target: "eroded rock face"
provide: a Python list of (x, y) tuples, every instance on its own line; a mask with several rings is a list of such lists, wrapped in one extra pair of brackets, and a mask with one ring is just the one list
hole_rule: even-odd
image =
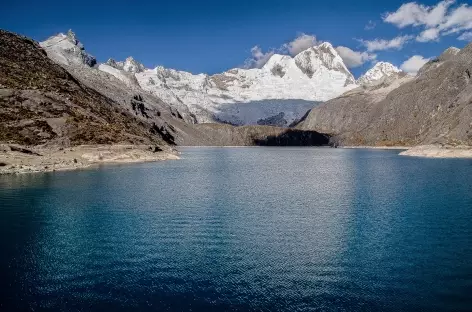
[[(137, 118), (117, 102), (89, 87), (82, 83), (65, 69), (49, 59), (43, 49), (33, 40), (8, 32), (0, 30), (0, 86), (8, 92), (0, 92), (0, 142), (15, 143), (26, 145), (51, 144), (61, 145), (98, 144), (108, 144), (121, 142), (153, 144), (158, 145), (165, 143), (162, 137), (151, 134), (143, 118)], [(72, 44), (75, 39), (71, 32), (63, 39)], [(78, 47), (76, 41), (74, 46)]]
[(356, 89), (312, 109), (307, 118), (296, 127), (302, 129), (308, 129), (330, 134), (336, 137), (340, 143), (347, 145), (404, 145), (408, 146), (422, 144), (439, 143), (472, 145), (472, 81), (470, 73), (472, 72), (472, 43), (459, 52), (455, 50), (439, 57), (441, 66), (433, 66), (423, 71), (415, 78), (407, 76), (396, 80), (388, 86), (374, 89)]
[(49, 57), (57, 62), (61, 64), (68, 65), (74, 64), (79, 65), (83, 65), (91, 67), (95, 66), (97, 63), (96, 58), (85, 51), (83, 45), (76, 37), (75, 33), (70, 30), (65, 34), (61, 33), (55, 36), (50, 37), (45, 41), (40, 43), (41, 47), (47, 52)]

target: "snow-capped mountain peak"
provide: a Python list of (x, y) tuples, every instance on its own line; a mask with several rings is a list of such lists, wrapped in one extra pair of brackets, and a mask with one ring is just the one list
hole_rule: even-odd
[[(353, 77), (332, 45), (327, 42), (306, 49), (294, 57), (275, 53), (262, 68), (249, 69), (235, 68), (215, 75), (189, 73), (159, 66), (153, 69), (148, 69), (131, 57), (123, 61), (108, 60), (105, 64), (100, 64), (97, 69), (113, 76), (132, 88), (139, 88), (160, 98), (172, 106), (187, 109), (194, 114), (198, 122), (226, 121), (235, 124), (254, 124), (271, 122), (276, 119), (278, 125), (288, 125), (300, 118), (318, 102), (329, 100), (357, 86)], [(41, 44), (47, 50), (50, 57), (60, 63), (71, 65), (79, 65), (88, 64), (83, 60), (88, 56), (73, 32), (62, 34), (50, 38)]]
[[(186, 104), (200, 122), (212, 122), (212, 114), (216, 119), (238, 124), (253, 124), (259, 121), (279, 114), (283, 102), (291, 101), (292, 109), (287, 111), (288, 104), (284, 106), (284, 118), (288, 125), (301, 116), (314, 102), (323, 101), (333, 98), (352, 88), (356, 87), (354, 78), (345, 65), (335, 49), (330, 43), (324, 43), (303, 51), (294, 57), (288, 55), (274, 54), (261, 69), (247, 69), (235, 68), (219, 74), (212, 75), (200, 74), (196, 75), (186, 72), (160, 67), (135, 74), (137, 79), (142, 88), (160, 97)], [(255, 110), (256, 103), (262, 107)]]
[(283, 119), (289, 124), (303, 115), (316, 102), (331, 99), (355, 87), (355, 80), (334, 48), (330, 43), (323, 43), (303, 51), (294, 57), (288, 55), (274, 54), (261, 69), (247, 69), (235, 68), (219, 74), (212, 75), (200, 74), (196, 75), (186, 72), (169, 69), (159, 66), (154, 69), (136, 73), (136, 78), (143, 89), (171, 102), (178, 104), (184, 103), (196, 116), (199, 122), (210, 122), (215, 119), (222, 120), (237, 124), (253, 124), (284, 112)]
[(105, 65), (108, 65), (117, 69), (132, 73), (139, 73), (144, 71), (145, 69), (144, 65), (135, 60), (132, 56), (130, 56), (124, 61), (118, 61), (118, 62), (113, 59), (109, 58)]
[(122, 69), (128, 72), (138, 73), (144, 71), (145, 69), (144, 65), (138, 62), (132, 57), (128, 57), (125, 61), (125, 63)]
[(97, 63), (96, 58), (86, 52), (85, 52), (83, 44), (77, 39), (75, 33), (71, 30), (69, 30), (66, 35), (62, 33), (55, 35), (42, 42), (40, 42), (40, 46), (47, 52), (49, 57), (57, 62), (61, 64), (68, 65), (86, 65), (92, 67)]
[(77, 45), (78, 41), (74, 32), (70, 29), (69, 29), (66, 36), (67, 36), (68, 40), (72, 42), (72, 43)]
[(376, 64), (357, 80), (357, 84), (364, 86), (374, 86), (383, 83), (385, 79), (398, 76), (402, 71), (398, 68), (392, 64), (387, 62), (378, 62)]
[(291, 77), (296, 77), (301, 75), (308, 79), (318, 80), (329, 79), (328, 77), (323, 77), (326, 73), (326, 71), (338, 72), (341, 76), (344, 76), (343, 86), (347, 86), (356, 83), (354, 78), (345, 65), (342, 59), (332, 45), (328, 42), (325, 42), (317, 46), (311, 47), (301, 52), (292, 58), (291, 56), (278, 54), (274, 54), (263, 67), (262, 70), (269, 71), (274, 75), (284, 79), (285, 74), (287, 74)]
[(310, 79), (319, 69), (323, 67), (331, 71), (335, 71), (340, 73), (346, 77), (344, 85), (345, 86), (356, 83), (352, 74), (348, 70), (339, 54), (329, 42), (325, 42), (317, 46), (314, 46), (306, 50), (301, 52), (294, 58), (297, 65)]

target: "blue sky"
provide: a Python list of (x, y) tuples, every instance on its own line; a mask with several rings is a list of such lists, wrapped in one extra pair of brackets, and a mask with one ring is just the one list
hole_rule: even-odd
[[(358, 1), (340, 0), (336, 1), (288, 0), (231, 1), (219, 0), (194, 1), (190, 0), (170, 1), (36, 1), (7, 0), (2, 5), (0, 28), (20, 33), (41, 41), (54, 34), (72, 29), (84, 44), (88, 52), (94, 55), (102, 62), (111, 57), (119, 61), (131, 55), (149, 68), (158, 65), (198, 73), (216, 73), (244, 64), (246, 60), (252, 57), (251, 48), (258, 46), (256, 58), (261, 58), (271, 51), (289, 53), (281, 47), (305, 34), (305, 39), (312, 35), (313, 42), (330, 41), (335, 47), (342, 46), (351, 49), (357, 61), (351, 60), (351, 71), (357, 76), (372, 66), (374, 61), (387, 61), (400, 66), (413, 55), (429, 58), (437, 55), (450, 46), (464, 47), (472, 36), (472, 11), (466, 1), (421, 1), (416, 4), (400, 8), (409, 1), (386, 0), (382, 1)], [(418, 39), (423, 31), (429, 29), (428, 35)], [(399, 37), (401, 48), (397, 41), (389, 41)], [(391, 17), (386, 19), (388, 11)], [(444, 8), (442, 16), (440, 8)]]

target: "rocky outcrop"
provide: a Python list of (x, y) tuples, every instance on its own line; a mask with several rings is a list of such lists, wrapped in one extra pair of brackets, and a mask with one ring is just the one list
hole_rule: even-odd
[(392, 145), (409, 146), (434, 143), (472, 145), (472, 77), (472, 43), (457, 53), (446, 53), (447, 57), (440, 57), (440, 66), (428, 66), (414, 78), (406, 76), (396, 80), (386, 87), (363, 90), (356, 89), (346, 93), (342, 96), (327, 102), (311, 110), (306, 119), (296, 127), (300, 129), (313, 130), (330, 134), (340, 143), (346, 145)]

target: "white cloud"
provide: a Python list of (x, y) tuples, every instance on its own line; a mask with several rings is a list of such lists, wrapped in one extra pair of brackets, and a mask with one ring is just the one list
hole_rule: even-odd
[(367, 49), (368, 52), (380, 51), (393, 49), (400, 50), (403, 48), (404, 44), (405, 44), (413, 38), (413, 36), (407, 35), (403, 36), (399, 36), (394, 38), (390, 40), (381, 39), (367, 40), (359, 40)]
[(318, 41), (316, 40), (316, 36), (302, 33), (301, 35), (300, 35), (292, 41), (283, 45), (280, 50), (287, 50), (290, 55), (294, 56), (305, 50), (318, 44)]
[(433, 6), (428, 6), (411, 2), (404, 4), (395, 12), (386, 13), (383, 17), (384, 22), (393, 24), (400, 28), (408, 26), (422, 27), (423, 31), (416, 38), (417, 41), (422, 42), (437, 40), (442, 36), (458, 33), (472, 29), (472, 7), (466, 4), (462, 4), (456, 7), (452, 7), (456, 0), (444, 0)]
[(421, 67), (431, 59), (427, 58), (422, 57), (424, 56), (419, 55), (414, 55), (404, 62), (400, 67), (402, 70), (408, 73), (412, 74), (416, 74)]
[(369, 21), (365, 26), (364, 29), (367, 30), (371, 30), (375, 28), (376, 27), (376, 23), (374, 21), (370, 20)]
[(447, 17), (445, 23), (441, 24), (439, 27), (441, 30), (452, 29), (459, 31), (468, 29), (472, 29), (472, 7), (470, 7), (466, 4), (464, 4), (453, 10)]
[(377, 55), (374, 54), (370, 54), (366, 52), (357, 52), (347, 47), (341, 46), (340, 46), (336, 48), (336, 49), (339, 54), (348, 68), (355, 68), (360, 66), (364, 64), (365, 62), (375, 60), (377, 56)]
[(257, 45), (251, 48), (251, 58), (246, 60), (243, 66), (245, 68), (260, 68), (264, 66), (270, 58), (270, 57), (276, 53), (289, 54), (292, 56), (294, 56), (303, 51), (320, 43), (316, 40), (316, 36), (302, 33), (292, 41), (288, 43), (283, 44), (277, 49), (272, 49), (264, 53), (261, 48)]
[(246, 60), (244, 66), (246, 68), (260, 68), (264, 66), (270, 58), (275, 52), (272, 50), (264, 53), (259, 46), (258, 47), (257, 45), (252, 48), (251, 49), (252, 58)]
[(423, 25), (430, 26), (428, 27), (436, 26), (444, 22), (448, 8), (456, 1), (453, 0), (440, 1), (436, 6), (427, 6), (419, 4), (415, 2), (410, 2), (402, 5), (397, 11), (386, 13), (383, 18), (384, 22), (393, 24), (400, 28), (403, 28), (410, 25), (416, 26)]
[(431, 29), (427, 29), (422, 32), (416, 37), (416, 41), (421, 42), (426, 42), (436, 40), (439, 38), (439, 30), (436, 28), (429, 28)]
[(460, 40), (467, 41), (472, 41), (472, 32), (464, 32), (464, 33), (456, 39)]

